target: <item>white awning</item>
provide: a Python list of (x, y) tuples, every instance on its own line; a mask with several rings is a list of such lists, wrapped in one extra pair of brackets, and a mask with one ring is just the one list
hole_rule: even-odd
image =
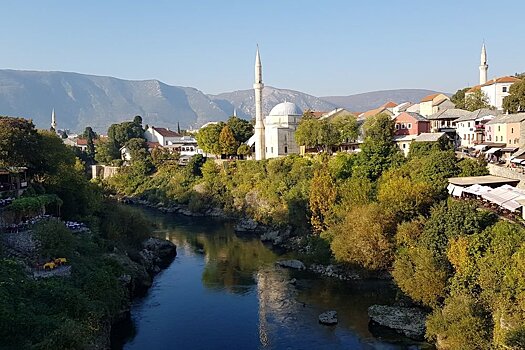
[(463, 192), (472, 194), (477, 195), (481, 195), (492, 190), (493, 189), (487, 186), (483, 186), (478, 184), (475, 184), (471, 186), (465, 188)]
[(486, 150), (486, 154), (492, 154), (502, 149), (500, 148), (493, 148), (489, 149), (487, 152)]
[(454, 190), (455, 186), (454, 184), (450, 184), (447, 186), (447, 190), (449, 194), (452, 194), (453, 190)]
[(510, 162), (514, 163), (519, 164), (523, 163), (525, 160), (523, 159), (513, 158), (515, 159), (511, 159)]
[(515, 200), (509, 200), (511, 201), (504, 202), (501, 206), (511, 211), (514, 211), (518, 209), (523, 206), (523, 205), (519, 203)]
[(473, 148), (476, 150), (482, 151), (483, 150), (488, 146), (485, 145), (475, 145)]
[(456, 197), (461, 197), (463, 192), (464, 188), (459, 186), (455, 186), (455, 188), (453, 190), (452, 195)]

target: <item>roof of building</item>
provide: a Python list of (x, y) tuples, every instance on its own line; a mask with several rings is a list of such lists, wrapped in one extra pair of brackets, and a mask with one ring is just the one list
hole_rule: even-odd
[(148, 148), (151, 149), (155, 148), (160, 147), (160, 144), (157, 142), (153, 142), (147, 141), (146, 143)]
[(433, 94), (426, 96), (423, 98), (422, 98), (420, 102), (426, 102), (433, 101), (433, 99), (439, 95), (440, 95), (440, 93), (437, 93)]
[(460, 186), (470, 186), (475, 184), (482, 185), (511, 184), (517, 184), (520, 180), (506, 178), (498, 176), (490, 175), (484, 176), (459, 177), (448, 178), (449, 183)]
[(525, 113), (519, 113), (515, 114), (503, 114), (499, 115), (487, 123), (488, 124), (492, 125), (493, 124), (500, 124), (515, 123), (519, 123), (525, 120)]
[(400, 142), (413, 141), (418, 136), (414, 135), (398, 135), (393, 137), (394, 142)]
[(484, 84), (481, 86), (488, 86), (497, 83), (513, 83), (521, 81), (520, 79), (515, 77), (509, 76), (502, 76), (504, 77), (500, 77), (492, 79), (488, 81)]
[(77, 138), (75, 142), (77, 144), (75, 145), (83, 146), (87, 146), (87, 139), (81, 138)]
[(328, 112), (322, 111), (311, 111), (312, 114), (314, 118), (318, 119), (327, 113)]
[(403, 112), (399, 114), (395, 117), (397, 118), (404, 115), (406, 116), (407, 115), (413, 118), (418, 121), (424, 122), (428, 122), (428, 119), (427, 119), (418, 113), (414, 112)]
[(366, 111), (359, 115), (359, 118), (364, 119), (383, 113), (386, 113), (390, 115), (394, 115), (393, 114), (388, 108), (382, 107), (378, 107), (378, 108)]
[(398, 106), (398, 104), (392, 101), (389, 101), (379, 107), (386, 108), (393, 108), (397, 106)]
[(471, 112), (466, 110), (454, 108), (450, 108), (452, 109), (446, 109), (438, 111), (438, 112), (427, 117), (427, 119), (431, 120), (450, 119), (455, 119), (459, 118), (463, 116), (466, 116), (471, 114)]
[(279, 116), (298, 115), (302, 115), (303, 111), (295, 104), (291, 102), (283, 102), (278, 104), (272, 108), (269, 114), (269, 116)]
[(182, 135), (167, 128), (152, 127), (152, 129), (158, 132), (161, 136), (166, 137), (181, 137)]
[(443, 132), (439, 132), (437, 133), (422, 133), (416, 137), (414, 141), (419, 142), (436, 142), (444, 136), (447, 135)]
[(483, 84), (479, 85), (476, 85), (470, 88), (466, 93), (471, 93), (475, 91), (480, 89), (482, 87), (488, 86), (492, 85), (496, 83), (514, 83), (520, 81), (520, 79), (515, 77), (509, 76), (502, 76), (504, 77), (500, 77), (492, 79)]
[(503, 113), (502, 111), (487, 109), (489, 108), (485, 108), (483, 109), (479, 109), (469, 113), (468, 115), (463, 116), (456, 119), (456, 122), (467, 121), (473, 120), (484, 117), (489, 116), (493, 116), (495, 117)]

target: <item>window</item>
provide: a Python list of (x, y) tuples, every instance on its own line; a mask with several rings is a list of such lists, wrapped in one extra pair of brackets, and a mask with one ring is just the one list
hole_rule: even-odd
[(273, 147), (271, 147), (271, 153), (273, 153)]
[(286, 145), (284, 148), (284, 153), (287, 154), (287, 150), (288, 150)]
[(502, 88), (502, 92), (507, 92), (507, 87), (505, 86), (503, 87)]
[(407, 129), (411, 129), (412, 128), (412, 124), (410, 123), (407, 124)]
[(500, 126), (498, 126), (498, 133), (500, 130)]
[(464, 134), (463, 139), (464, 140), (466, 140), (466, 134)]
[(404, 142), (402, 145), (403, 149), (407, 148), (406, 147), (406, 145)]
[(511, 133), (513, 133), (513, 128), (511, 128)]
[(470, 122), (468, 122), (467, 125), (468, 128), (470, 128)]
[(406, 126), (403, 122), (403, 124), (401, 124), (401, 128), (404, 129), (406, 128)]
[(396, 123), (395, 125), (395, 129), (398, 130), (399, 130), (399, 124)]

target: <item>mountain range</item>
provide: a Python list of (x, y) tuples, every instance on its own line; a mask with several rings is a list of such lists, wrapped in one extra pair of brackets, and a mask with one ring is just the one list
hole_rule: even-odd
[[(209, 121), (225, 120), (236, 111), (238, 116), (249, 120), (255, 115), (254, 94), (252, 89), (209, 95), (195, 88), (168, 85), (157, 80), (132, 81), (109, 77), (66, 72), (51, 72), (8, 70), (0, 70), (0, 115), (18, 116), (33, 119), (38, 128), (46, 128), (50, 127), (51, 111), (55, 108), (58, 127), (78, 132), (89, 126), (99, 132), (105, 132), (111, 124), (131, 119), (136, 115), (142, 115), (145, 124), (174, 128), (180, 123), (181, 128), (195, 128)], [(302, 110), (328, 111), (338, 107), (343, 107), (351, 111), (362, 111), (374, 108), (389, 100), (400, 102), (406, 101), (417, 102), (424, 96), (435, 92), (430, 90), (410, 89), (379, 91), (347, 96), (316, 97), (302, 92), (265, 86), (263, 93), (263, 108), (265, 115), (278, 103), (287, 101), (296, 103)]]

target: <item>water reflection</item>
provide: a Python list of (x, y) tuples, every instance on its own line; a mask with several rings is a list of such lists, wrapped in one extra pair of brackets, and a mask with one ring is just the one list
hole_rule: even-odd
[[(366, 310), (373, 303), (391, 303), (396, 293), (387, 282), (362, 282), (352, 283), (320, 278), (312, 274), (275, 267), (274, 262), (281, 257), (254, 237), (236, 236), (231, 224), (197, 218), (175, 217), (148, 211), (148, 215), (155, 221), (157, 234), (170, 240), (177, 244), (178, 255), (173, 264), (158, 276), (153, 287), (145, 298), (136, 302), (131, 312), (136, 326), (136, 335), (125, 344), (124, 349), (169, 349), (173, 348), (190, 349), (415, 349), (419, 347), (396, 336), (387, 340), (376, 338), (368, 331), (368, 318)], [(317, 318), (320, 313), (329, 309), (338, 310), (339, 322), (338, 326), (327, 327), (319, 324)]]

